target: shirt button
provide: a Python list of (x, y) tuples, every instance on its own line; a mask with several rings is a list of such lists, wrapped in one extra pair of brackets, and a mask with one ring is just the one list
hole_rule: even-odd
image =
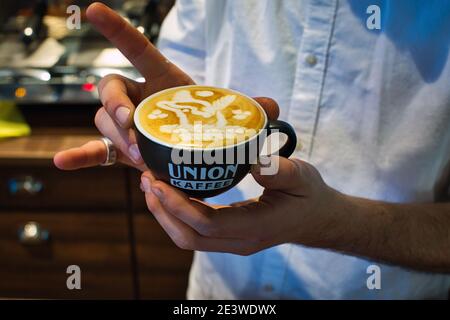
[(266, 284), (265, 286), (264, 284), (263, 290), (266, 292), (273, 292), (274, 290), (273, 286), (270, 284)]
[(317, 57), (315, 55), (311, 54), (310, 54), (306, 56), (305, 61), (311, 66), (315, 66), (317, 63)]

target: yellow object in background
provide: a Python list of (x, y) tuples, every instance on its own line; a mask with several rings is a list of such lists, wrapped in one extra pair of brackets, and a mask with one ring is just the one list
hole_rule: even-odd
[(0, 101), (0, 139), (3, 138), (26, 136), (31, 133), (31, 128), (26, 122), (20, 111), (16, 105), (13, 101)]

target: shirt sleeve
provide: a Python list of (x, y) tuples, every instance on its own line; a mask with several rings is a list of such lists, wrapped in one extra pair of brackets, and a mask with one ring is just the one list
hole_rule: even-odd
[(177, 0), (174, 6), (169, 13), (162, 25), (158, 43), (158, 47), (167, 58), (187, 73), (197, 84), (203, 84), (205, 76), (205, 60), (206, 56), (205, 45), (205, 5), (204, 0)]

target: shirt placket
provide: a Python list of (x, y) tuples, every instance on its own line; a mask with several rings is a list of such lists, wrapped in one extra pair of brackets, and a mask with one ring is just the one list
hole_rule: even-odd
[[(288, 117), (289, 121), (296, 130), (299, 140), (295, 155), (304, 159), (308, 159), (312, 148), (312, 143), (320, 105), (320, 100), (326, 67), (326, 59), (331, 39), (338, 0), (310, 0), (307, 9), (307, 17), (297, 59), (297, 65), (292, 97)], [(283, 294), (283, 288), (285, 281), (289, 281), (287, 276), (289, 256), (293, 245), (289, 244), (269, 249), (264, 256), (264, 267), (261, 274), (260, 291), (262, 295), (269, 299), (281, 298)]]
[(299, 139), (299, 143), (296, 150), (296, 156), (306, 160), (310, 157), (313, 146), (313, 140), (318, 118), (321, 99), (321, 95), (326, 71), (327, 58), (332, 36), (337, 7), (338, 0), (310, 0), (308, 6), (308, 12), (303, 34), (297, 59), (297, 65), (295, 79), (289, 112), (289, 120), (295, 129)]

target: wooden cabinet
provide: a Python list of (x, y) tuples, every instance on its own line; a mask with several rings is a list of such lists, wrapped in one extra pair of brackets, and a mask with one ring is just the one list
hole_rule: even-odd
[(25, 167), (3, 166), (0, 170), (0, 207), (11, 209), (52, 209), (85, 210), (125, 210), (127, 203), (126, 199), (125, 174), (124, 169), (118, 168), (97, 168), (74, 171), (61, 171), (54, 167)]
[[(106, 299), (184, 299), (192, 253), (177, 248), (147, 210), (143, 195), (139, 188), (140, 175), (136, 170), (120, 166), (104, 168), (100, 167), (64, 173), (53, 166), (52, 157), (56, 151), (80, 145), (98, 136), (93, 129), (68, 130), (49, 128), (35, 130), (31, 137), (0, 141), (0, 297), (9, 298)], [(68, 290), (66, 283), (69, 276), (66, 272), (70, 265), (79, 266), (81, 271), (81, 290)], [(37, 239), (24, 238), (25, 229), (33, 236), (33, 232), (42, 236)]]
[[(120, 298), (133, 299), (133, 287), (127, 223), (125, 214), (65, 212), (47, 212), (31, 213), (19, 211), (13, 211), (0, 214), (0, 295), (4, 297), (23, 298), (62, 298), (66, 299), (81, 298), (115, 299)], [(42, 232), (48, 232), (48, 239), (43, 239), (36, 243), (29, 243), (20, 236), (24, 228), (30, 227), (30, 222), (38, 223)], [(70, 274), (65, 273), (70, 265), (78, 265), (81, 272), (81, 290), (68, 290), (66, 281)]]
[(185, 299), (187, 286), (189, 269), (192, 259), (192, 252), (182, 250), (175, 246), (162, 229), (156, 220), (147, 212), (143, 212), (134, 216), (134, 220), (136, 240), (137, 268), (139, 273), (140, 295), (142, 299)]
[(185, 299), (189, 271), (192, 260), (192, 252), (182, 250), (175, 246), (156, 220), (147, 209), (144, 195), (139, 188), (141, 173), (136, 170), (130, 170), (130, 176), (131, 204), (133, 212), (133, 221), (134, 233), (136, 241), (136, 256), (137, 272), (139, 280), (139, 294), (142, 299)]
[(175, 246), (156, 220), (148, 210), (145, 202), (145, 198), (139, 187), (141, 173), (136, 170), (130, 170), (130, 176), (131, 204), (133, 212), (133, 224), (136, 246), (136, 257), (137, 271), (139, 275), (139, 290), (141, 299), (185, 299), (189, 271), (193, 256), (192, 252), (180, 249)]

